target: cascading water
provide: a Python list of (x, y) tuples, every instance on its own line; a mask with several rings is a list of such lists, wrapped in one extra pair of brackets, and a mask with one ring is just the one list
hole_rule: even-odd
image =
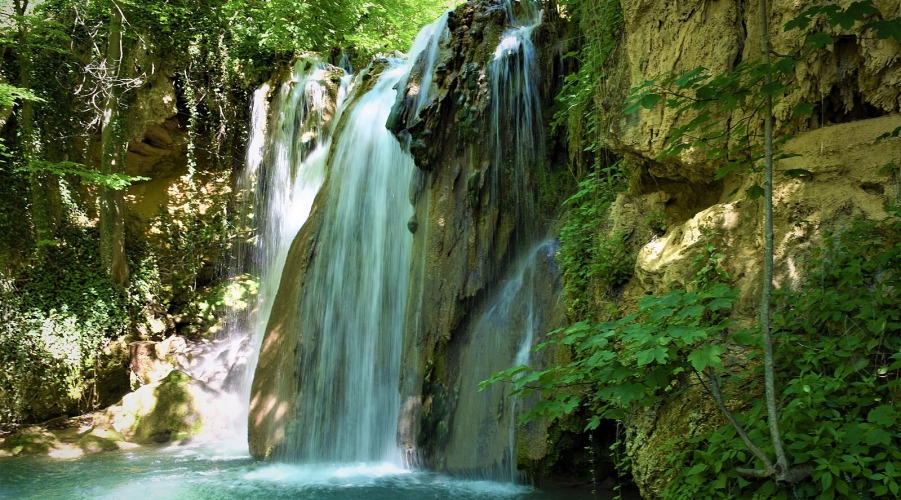
[[(451, 433), (470, 436), (469, 440), (454, 440), (448, 450), (449, 465), (464, 471), (471, 476), (513, 482), (523, 479), (516, 467), (516, 452), (517, 402), (507, 395), (507, 386), (493, 385), (480, 392), (475, 391), (478, 384), (497, 371), (528, 363), (535, 336), (554, 326), (557, 319), (553, 317), (555, 298), (559, 292), (559, 271), (555, 263), (556, 241), (550, 240), (531, 247), (514, 265), (507, 277), (500, 285), (490, 302), (478, 310), (470, 330), (471, 339), (461, 355), (460, 366), (469, 368), (461, 372), (458, 383), (461, 389)], [(474, 469), (466, 464), (487, 464)]]
[[(542, 14), (537, 0), (524, 0), (517, 2), (504, 0), (509, 26), (502, 36), (489, 68), (492, 90), (492, 142), (495, 152), (494, 166), (495, 170), (492, 176), (492, 189), (495, 197), (498, 189), (510, 189), (514, 197), (516, 233), (519, 244), (531, 244), (534, 222), (534, 189), (529, 176), (534, 170), (541, 155), (542, 136), (541, 131), (542, 123), (538, 77), (537, 54), (531, 38), (533, 32), (541, 23)], [(499, 186), (499, 179), (503, 178), (501, 170), (509, 167), (512, 174), (512, 186)]]
[(536, 216), (533, 174), (542, 164), (542, 122), (538, 81), (537, 53), (531, 39), (533, 31), (540, 26), (542, 14), (537, 1), (527, 0), (516, 2), (504, 0), (509, 27), (503, 34), (490, 63), (492, 145), (494, 152), (490, 184), (492, 198), (498, 200), (501, 192), (511, 193), (514, 203), (502, 217), (513, 217), (514, 258), (505, 279), (491, 294), (488, 303), (476, 311), (467, 329), (468, 340), (462, 349), (458, 363), (461, 368), (455, 384), (459, 391), (450, 430), (451, 439), (446, 451), (447, 467), (473, 476), (515, 482), (523, 478), (516, 468), (516, 436), (517, 402), (508, 396), (506, 387), (497, 384), (477, 393), (476, 386), (495, 372), (528, 362), (535, 335), (547, 331), (555, 325), (552, 316), (557, 274), (553, 261), (555, 248), (551, 241), (535, 245), (540, 228)]
[[(298, 392), (295, 415), (287, 429), (284, 445), (279, 447), (276, 457), (295, 462), (353, 462), (397, 459), (396, 435), (400, 396), (398, 386), (403, 329), (413, 240), (406, 223), (413, 213), (406, 194), (415, 167), (413, 161), (386, 126), (399, 89), (404, 87), (415, 63), (422, 55), (434, 65), (435, 38), (443, 36), (447, 16), (422, 30), (407, 62), (391, 59), (370, 91), (354, 99), (330, 158), (329, 190), (315, 249), (316, 257), (307, 273), (303, 296), (296, 314), (302, 338), (297, 347), (296, 371)], [(431, 66), (424, 74), (432, 75)]]
[[(270, 109), (269, 98), (271, 87), (266, 83), (254, 93), (251, 127), (245, 170), (239, 182), (240, 218), (247, 227), (245, 237), (239, 239), (231, 259), (229, 273), (236, 289), (258, 288), (255, 300), (230, 310), (227, 318), (224, 339), (182, 363), (193, 377), (206, 382), (219, 392), (235, 394), (246, 408), (261, 339), (279, 283), (289, 245), (308, 217), (313, 201), (325, 178), (325, 160), (331, 145), (333, 128), (348, 90), (350, 78), (343, 70), (326, 64), (314, 57), (305, 57), (298, 60), (289, 79), (280, 86)], [(247, 422), (246, 411), (231, 411), (230, 416), (233, 421), (227, 425), (231, 434), (243, 442)], [(210, 384), (217, 372), (229, 372), (230, 380)]]
[[(247, 326), (253, 334), (251, 338), (252, 349), (241, 393), (249, 393), (249, 381), (256, 365), (256, 355), (279, 283), (290, 243), (306, 221), (314, 200), (326, 177), (326, 159), (332, 143), (332, 132), (348, 91), (351, 77), (342, 70), (326, 64), (314, 57), (305, 57), (296, 62), (291, 79), (282, 85), (274, 105), (273, 123), (268, 134), (265, 125), (267, 84), (255, 93), (253, 115), (254, 130), (251, 135), (246, 169), (240, 186), (252, 193), (252, 198), (244, 201), (252, 207), (255, 244), (250, 265), (252, 272), (260, 277), (257, 306)], [(264, 148), (265, 140), (260, 136), (268, 136), (268, 152)]]

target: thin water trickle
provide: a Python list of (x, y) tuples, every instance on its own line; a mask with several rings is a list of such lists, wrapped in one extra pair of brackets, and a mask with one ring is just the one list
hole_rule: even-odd
[[(519, 414), (518, 401), (508, 395), (508, 388), (502, 384), (492, 385), (481, 391), (475, 390), (480, 382), (489, 378), (494, 372), (529, 363), (531, 351), (536, 335), (544, 333), (553, 323), (554, 299), (559, 273), (554, 260), (557, 244), (554, 239), (530, 247), (511, 268), (488, 303), (476, 313), (468, 344), (461, 352), (460, 366), (464, 367), (459, 379), (460, 392), (451, 433), (464, 438), (454, 440), (447, 454), (471, 476), (511, 482), (523, 481), (524, 477), (516, 467), (516, 434)], [(476, 469), (464, 467), (468, 464), (486, 464)]]
[[(470, 326), (470, 340), (461, 353), (459, 383), (461, 389), (451, 432), (455, 437), (447, 452), (461, 470), (467, 470), (467, 463), (484, 465), (469, 472), (479, 477), (515, 482), (525, 479), (516, 466), (518, 401), (510, 397), (506, 386), (494, 385), (478, 393), (474, 387), (497, 371), (529, 363), (535, 337), (551, 327), (556, 271), (552, 241), (536, 244), (542, 230), (536, 216), (534, 174), (542, 166), (543, 140), (537, 53), (531, 36), (541, 23), (543, 15), (536, 0), (504, 1), (509, 27), (503, 34), (490, 62), (492, 139), (494, 155), (490, 176), (491, 197), (497, 201), (503, 191), (513, 195), (514, 245), (513, 259), (504, 279)], [(475, 443), (466, 443), (466, 435), (477, 436)]]
[[(513, 193), (515, 212), (514, 216), (517, 242), (521, 245), (529, 245), (534, 240), (535, 210), (535, 194), (531, 176), (539, 164), (542, 140), (542, 122), (538, 73), (537, 53), (531, 38), (533, 32), (541, 23), (541, 12), (537, 1), (527, 0), (516, 2), (505, 0), (510, 26), (503, 34), (490, 64), (489, 73), (492, 89), (492, 143), (495, 154), (491, 177), (492, 197), (497, 199), (502, 189)], [(511, 178), (509, 185), (501, 185), (504, 178)], [(504, 175), (504, 171), (511, 172), (509, 176)]]

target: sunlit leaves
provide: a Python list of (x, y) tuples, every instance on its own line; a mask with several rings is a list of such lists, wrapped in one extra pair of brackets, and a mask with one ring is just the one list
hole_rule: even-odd
[(710, 245), (694, 264), (699, 277), (696, 283), (699, 287), (698, 291), (675, 290), (666, 294), (646, 296), (640, 299), (638, 311), (615, 320), (597, 324), (582, 321), (551, 333), (550, 340), (538, 347), (565, 346), (573, 350), (573, 361), (543, 370), (533, 370), (520, 366), (494, 375), (479, 387), (504, 381), (511, 382), (516, 394), (541, 394), (544, 401), (525, 418), (560, 417), (581, 404), (590, 406), (600, 418), (621, 418), (639, 406), (654, 404), (667, 393), (678, 389), (680, 378), (692, 371), (722, 366), (722, 358), (726, 351), (723, 343), (731, 326), (728, 316), (737, 297), (737, 291), (719, 281), (716, 262), (723, 257)]
[(121, 190), (126, 188), (136, 182), (149, 180), (149, 177), (133, 176), (119, 173), (105, 174), (81, 164), (73, 162), (60, 162), (32, 161), (27, 165), (17, 170), (30, 173), (46, 173), (63, 176), (78, 176), (84, 184), (95, 184), (104, 188), (114, 190)]
[(40, 102), (44, 100), (37, 96), (29, 89), (22, 88), (0, 82), (0, 106), (13, 106), (15, 102), (26, 100), (36, 102)]

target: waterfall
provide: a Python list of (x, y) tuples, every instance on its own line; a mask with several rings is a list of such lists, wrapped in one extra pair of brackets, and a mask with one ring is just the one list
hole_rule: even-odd
[[(234, 287), (243, 288), (245, 293), (258, 289), (250, 304), (239, 300), (240, 307), (232, 307), (226, 319), (225, 341), (205, 355), (188, 370), (195, 378), (209, 382), (211, 367), (222, 366), (223, 352), (231, 359), (226, 363), (235, 379), (219, 389), (237, 395), (246, 408), (262, 335), (271, 310), (272, 299), (277, 291), (289, 245), (308, 217), (313, 201), (325, 178), (325, 160), (331, 145), (333, 131), (350, 83), (350, 75), (310, 55), (297, 61), (289, 78), (280, 85), (270, 105), (271, 84), (266, 83), (254, 92), (245, 169), (238, 183), (239, 221), (245, 226), (230, 258), (229, 273)], [(231, 413), (234, 421), (230, 427), (232, 434), (243, 440), (247, 424), (246, 411)]]
[[(477, 384), (499, 370), (527, 362), (536, 337), (556, 325), (558, 285), (552, 243), (540, 240), (544, 228), (537, 218), (534, 172), (544, 165), (536, 53), (530, 37), (542, 18), (536, 2), (507, 3), (509, 25), (478, 81), (487, 81), (490, 108), (485, 114), (490, 150), (474, 170), (485, 173), (483, 194), (477, 194), (480, 174), (461, 176), (461, 165), (428, 171), (417, 170), (402, 138), (421, 132), (418, 114), (437, 98), (450, 99), (433, 81), (448, 78), (439, 65), (452, 61), (440, 53), (448, 46), (447, 15), (421, 31), (407, 60), (380, 59), (356, 77), (327, 160), (327, 176), (310, 221), (294, 239), (266, 330), (252, 390), (249, 438), (254, 457), (304, 463), (338, 463), (384, 461), (415, 463), (422, 412), (429, 412), (426, 463), (441, 470), (513, 482), (521, 479), (516, 470), (517, 405), (500, 385), (479, 394)], [(473, 281), (473, 295), (454, 294), (440, 300), (473, 301), (460, 309), (460, 322), (447, 333), (445, 359), (420, 360), (416, 337), (407, 337), (407, 355), (402, 359), (405, 327), (433, 320), (443, 304), (423, 303), (424, 285), (444, 287), (440, 279), (424, 281), (431, 265), (441, 266), (439, 252), (458, 252), (454, 247), (418, 247), (418, 260), (413, 264), (413, 230), (419, 244), (428, 245), (427, 235), (463, 231), (447, 238), (479, 238), (478, 251), (465, 257), (453, 254), (462, 275), (489, 267), (492, 282)], [(468, 213), (446, 228), (444, 215), (429, 212), (435, 205), (418, 199), (416, 219), (410, 202), (436, 178), (449, 181), (434, 201), (438, 203), (465, 187)], [(405, 401), (401, 402), (400, 373), (404, 373)], [(431, 377), (431, 389), (423, 389), (423, 376)], [(405, 455), (398, 450), (398, 435), (404, 440)], [(535, 457), (539, 452), (527, 446), (521, 449)], [(431, 375), (418, 373), (432, 362)], [(472, 231), (471, 223), (487, 225)], [(402, 406), (405, 420), (398, 422)]]
[[(404, 88), (415, 63), (425, 57), (427, 66), (434, 65), (435, 39), (443, 35), (447, 16), (422, 30), (407, 61), (389, 59), (373, 87), (364, 94), (353, 98), (330, 158), (327, 202), (320, 214), (322, 224), (316, 239), (315, 258), (308, 269), (296, 319), (301, 338), (297, 348), (296, 372), (298, 392), (294, 418), (289, 422), (284, 443), (277, 452), (280, 459), (297, 462), (351, 462), (397, 459), (396, 435), (400, 398), (399, 388), (400, 356), (413, 240), (406, 223), (414, 213), (406, 195), (416, 165), (386, 125), (400, 89)], [(431, 66), (424, 74), (432, 75)]]
[[(459, 364), (462, 368), (457, 382), (461, 390), (455, 411), (451, 433), (462, 438), (453, 439), (447, 451), (449, 465), (475, 477), (514, 482), (524, 479), (516, 468), (516, 434), (518, 414), (517, 401), (507, 395), (508, 388), (502, 385), (493, 385), (480, 392), (476, 388), (481, 381), (490, 377), (494, 372), (528, 363), (535, 335), (546, 332), (557, 320), (553, 316), (554, 302), (559, 291), (559, 272), (555, 260), (557, 244), (554, 239), (530, 247), (514, 265), (489, 302), (477, 310), (469, 333), (471, 337), (463, 350)], [(474, 470), (471, 464), (487, 464)]]
[[(542, 150), (542, 123), (538, 77), (537, 54), (531, 38), (533, 32), (541, 23), (541, 13), (537, 0), (521, 0), (517, 10), (511, 0), (504, 0), (511, 27), (504, 32), (496, 49), (489, 68), (492, 92), (491, 118), (492, 122), (492, 143), (495, 153), (492, 181), (492, 196), (496, 197), (499, 189), (511, 190), (514, 198), (516, 235), (520, 244), (531, 244), (535, 215), (534, 189), (530, 176), (537, 166)], [(512, 186), (499, 185), (505, 168), (512, 172)]]

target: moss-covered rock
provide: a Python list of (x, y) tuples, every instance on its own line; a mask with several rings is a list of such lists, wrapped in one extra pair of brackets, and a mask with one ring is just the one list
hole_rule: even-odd
[(95, 420), (101, 428), (114, 430), (129, 440), (138, 443), (160, 443), (187, 438), (199, 434), (204, 428), (206, 410), (217, 407), (214, 401), (216, 395), (201, 382), (194, 380), (183, 372), (174, 369), (162, 381), (146, 385), (127, 395), (117, 404), (97, 414)]

